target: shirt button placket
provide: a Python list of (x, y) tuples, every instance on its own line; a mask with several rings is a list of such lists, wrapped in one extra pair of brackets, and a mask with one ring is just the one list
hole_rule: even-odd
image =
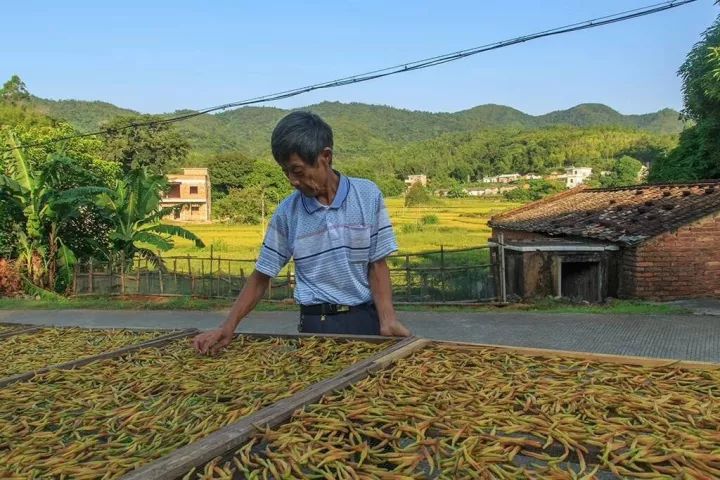
[(341, 238), (339, 229), (336, 224), (334, 212), (331, 210), (327, 210), (325, 217), (327, 230), (328, 228), (329, 237), (333, 246), (339, 246), (341, 242)]

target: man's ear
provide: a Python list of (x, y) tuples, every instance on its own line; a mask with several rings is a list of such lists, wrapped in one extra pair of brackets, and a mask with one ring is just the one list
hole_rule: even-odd
[(318, 159), (326, 162), (328, 166), (332, 167), (333, 154), (332, 149), (328, 147), (325, 147), (320, 153)]

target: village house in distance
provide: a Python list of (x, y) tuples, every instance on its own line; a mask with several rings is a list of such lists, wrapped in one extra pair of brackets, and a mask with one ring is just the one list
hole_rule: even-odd
[(565, 169), (565, 179), (567, 188), (574, 188), (582, 184), (589, 178), (590, 178), (593, 172), (593, 169), (589, 167), (569, 167)]
[(502, 266), (496, 275), (498, 292), (505, 290), (507, 297), (531, 298), (551, 296), (598, 302), (610, 297), (668, 300), (701, 297), (720, 297), (720, 180), (693, 183), (645, 185), (605, 189), (575, 188), (495, 216), (491, 219), (492, 235), (490, 243), (496, 265)]
[(417, 174), (415, 175), (408, 175), (404, 181), (407, 187), (409, 187), (417, 183), (425, 187), (427, 186), (428, 182), (427, 176), (423, 174)]
[(211, 222), (211, 184), (207, 168), (184, 168), (182, 174), (168, 174), (167, 177), (170, 188), (161, 201), (162, 208), (178, 206), (181, 207), (165, 219), (184, 222)]

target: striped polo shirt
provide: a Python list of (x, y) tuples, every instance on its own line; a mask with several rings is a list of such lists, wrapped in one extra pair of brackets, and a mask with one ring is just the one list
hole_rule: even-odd
[(315, 197), (308, 197), (297, 191), (284, 199), (274, 214), (266, 234), (256, 266), (257, 271), (274, 278), (290, 259), (294, 258), (296, 275), (295, 301), (303, 306), (324, 303), (348, 305), (357, 305), (370, 302), (372, 298), (368, 277), (369, 264), (384, 258), (398, 249), (391, 224), (380, 189), (372, 181), (340, 175), (339, 186), (331, 206), (322, 205)]

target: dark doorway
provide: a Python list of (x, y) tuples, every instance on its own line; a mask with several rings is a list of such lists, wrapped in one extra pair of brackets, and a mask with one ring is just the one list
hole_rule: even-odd
[(180, 209), (181, 208), (176, 208), (173, 213), (173, 218), (177, 220), (178, 219), (180, 219), (181, 214)]
[(561, 292), (562, 296), (578, 301), (600, 302), (599, 269), (599, 262), (563, 262), (561, 274)]

